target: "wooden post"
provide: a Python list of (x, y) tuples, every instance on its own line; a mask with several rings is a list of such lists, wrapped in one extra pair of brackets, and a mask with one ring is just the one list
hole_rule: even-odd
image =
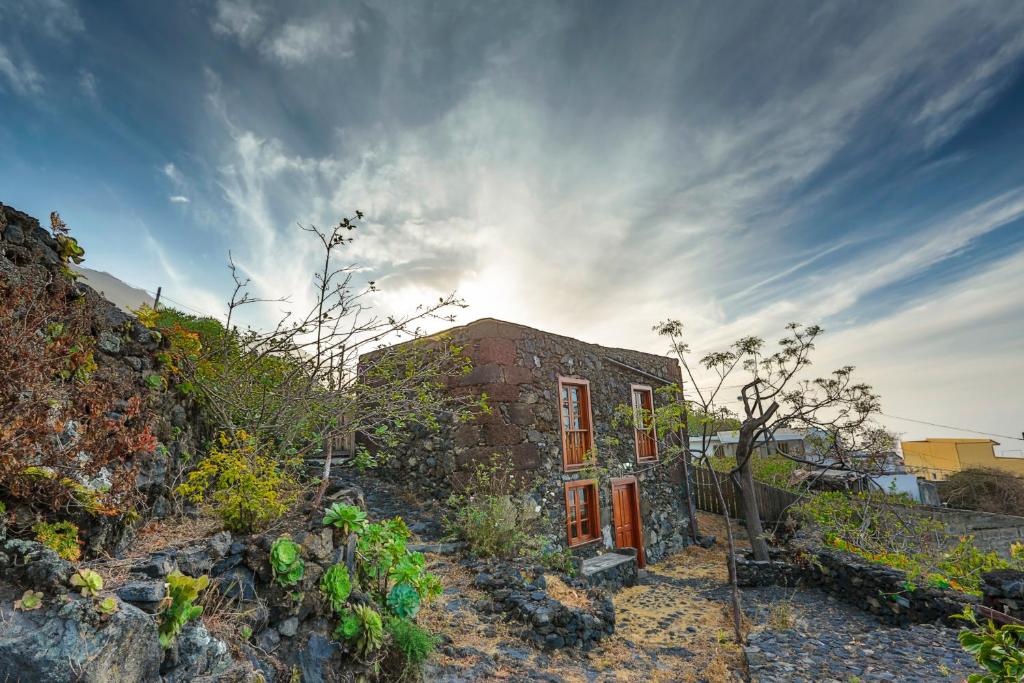
[(156, 311), (158, 308), (161, 295), (162, 287), (158, 286), (155, 297), (153, 307)]

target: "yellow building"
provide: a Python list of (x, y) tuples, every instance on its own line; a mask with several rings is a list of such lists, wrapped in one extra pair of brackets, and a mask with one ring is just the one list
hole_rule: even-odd
[(1002, 457), (995, 455), (994, 447), (999, 443), (988, 439), (932, 438), (918, 441), (905, 441), (901, 443), (905, 466), (908, 471), (916, 473), (929, 480), (945, 480), (953, 473), (968, 469), (988, 468), (1001, 470), (1019, 476), (1024, 476), (1024, 458)]

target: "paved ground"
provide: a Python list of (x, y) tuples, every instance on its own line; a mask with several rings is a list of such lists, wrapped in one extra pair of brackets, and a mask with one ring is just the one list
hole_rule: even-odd
[[(916, 625), (907, 629), (884, 626), (873, 617), (818, 590), (770, 588), (744, 590), (745, 610), (753, 623), (767, 625), (766, 629), (749, 634), (746, 652), (752, 681), (764, 683), (819, 683), (864, 681), (912, 681), (919, 683), (962, 681), (971, 673), (978, 672), (974, 661), (959, 645), (955, 629), (931, 625)], [(791, 629), (784, 626), (786, 620), (793, 620)]]

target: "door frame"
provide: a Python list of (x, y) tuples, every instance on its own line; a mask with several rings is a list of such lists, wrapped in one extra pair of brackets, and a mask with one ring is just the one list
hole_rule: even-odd
[(612, 525), (613, 537), (614, 541), (616, 500), (615, 489), (621, 487), (631, 487), (633, 495), (634, 537), (636, 544), (638, 568), (643, 568), (646, 564), (642, 520), (639, 507), (639, 490), (637, 478), (633, 476), (611, 478)]

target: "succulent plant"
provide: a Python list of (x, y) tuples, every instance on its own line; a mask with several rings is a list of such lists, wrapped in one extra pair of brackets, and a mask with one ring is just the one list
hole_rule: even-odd
[(297, 584), (302, 578), (304, 574), (304, 562), (300, 556), (301, 548), (287, 535), (283, 535), (273, 542), (270, 553), (270, 561), (276, 581), (282, 586), (289, 586)]
[(85, 597), (95, 596), (103, 587), (103, 579), (98, 573), (92, 570), (83, 568), (77, 570), (70, 578), (71, 585), (80, 588), (81, 595)]
[(21, 599), (15, 600), (14, 605), (15, 609), (26, 611), (34, 610), (41, 608), (42, 604), (43, 592), (34, 591), (30, 589), (31, 590), (26, 590)]
[(403, 619), (411, 619), (415, 618), (419, 611), (421, 601), (420, 596), (416, 589), (409, 583), (399, 583), (392, 588), (387, 598), (387, 604), (394, 614)]
[(320, 586), (330, 605), (332, 610), (337, 613), (341, 613), (351, 591), (351, 581), (347, 567), (343, 564), (337, 563), (328, 568), (321, 579)]
[(367, 514), (355, 506), (339, 503), (335, 503), (326, 509), (323, 521), (323, 526), (334, 526), (340, 529), (346, 537), (352, 533), (360, 534), (367, 526)]

